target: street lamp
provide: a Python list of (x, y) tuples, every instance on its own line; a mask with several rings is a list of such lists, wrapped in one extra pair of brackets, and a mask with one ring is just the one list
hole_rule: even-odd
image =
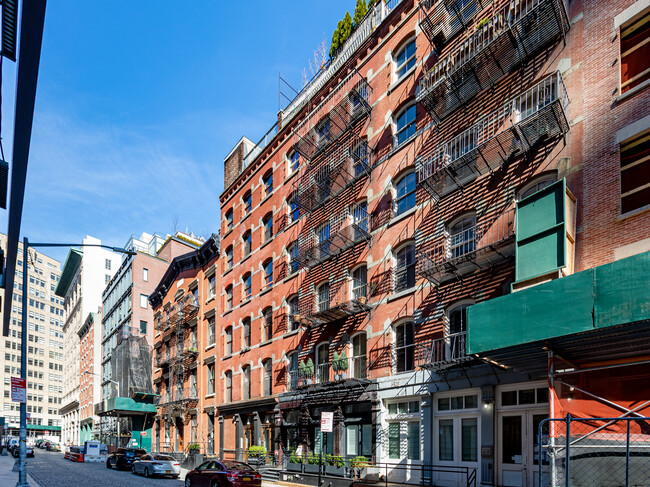
[[(27, 322), (26, 318), (28, 313), (27, 309), (28, 269), (28, 251), (29, 247), (35, 248), (42, 247), (100, 247), (108, 249), (118, 253), (130, 255), (136, 255), (136, 252), (130, 251), (119, 247), (115, 247), (101, 244), (86, 244), (48, 243), (44, 242), (30, 243), (27, 237), (24, 237), (23, 244), (23, 275), (22, 316), (21, 329), (22, 333), (21, 342), (21, 379), (26, 380), (27, 376), (26, 365), (27, 367)], [(16, 487), (29, 487), (26, 474), (26, 441), (27, 437), (26, 426), (26, 402), (20, 402), (20, 409), (19, 456), (14, 466), (14, 471), (17, 469), (19, 473), (19, 479)]]
[[(119, 396), (119, 382), (111, 379), (105, 379), (105, 381), (112, 383), (116, 385), (116, 397)], [(119, 448), (120, 435), (120, 431), (119, 414), (118, 412), (117, 419), (117, 430), (118, 446)], [(85, 374), (93, 375), (101, 377), (101, 375), (99, 374), (88, 371), (84, 371), (84, 375)], [(101, 435), (101, 430), (100, 433)]]

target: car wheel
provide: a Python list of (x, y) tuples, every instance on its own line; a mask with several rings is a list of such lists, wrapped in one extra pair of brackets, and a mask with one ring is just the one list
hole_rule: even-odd
[(106, 468), (110, 469), (111, 467), (110, 461), (108, 459), (106, 463)]
[(131, 472), (132, 474), (136, 474), (137, 473), (134, 465), (132, 465), (131, 468)]
[(178, 479), (179, 477), (179, 475), (173, 475), (172, 478), (174, 479)]
[(144, 476), (146, 477), (150, 477), (150, 473), (148, 468), (146, 467), (145, 466), (144, 472)]
[(185, 487), (192, 487), (191, 478), (188, 476), (186, 476), (185, 481)]

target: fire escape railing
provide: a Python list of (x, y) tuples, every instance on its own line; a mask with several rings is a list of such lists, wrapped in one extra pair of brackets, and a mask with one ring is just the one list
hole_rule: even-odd
[(514, 244), (515, 226), (515, 209), (509, 209), (497, 215), (483, 220), (455, 235), (447, 235), (430, 243), (424, 243), (416, 248), (417, 260), (417, 272), (436, 286), (447, 278), (461, 277), (461, 269), (466, 266), (475, 267), (480, 267), (484, 264), (489, 266), (512, 256), (514, 249)]
[(493, 84), (515, 67), (530, 59), (545, 46), (564, 37), (569, 28), (569, 22), (563, 0), (518, 0), (513, 2), (509, 2), (497, 12), (483, 19), (484, 23), (458, 47), (438, 61), (434, 67), (420, 79), (416, 99), (436, 120), (440, 120), (467, 102), (476, 95)]
[(426, 368), (442, 368), (462, 362), (472, 358), (466, 355), (466, 331), (448, 334), (446, 336), (417, 343), (415, 349), (415, 359), (417, 367)]
[(417, 161), (416, 165), (419, 184), (424, 187), (435, 201), (450, 193), (469, 184), (480, 175), (493, 171), (512, 157), (516, 157), (533, 149), (541, 141), (561, 137), (569, 131), (567, 108), (570, 102), (560, 73), (556, 72), (541, 80), (533, 86), (452, 139), (439, 145), (430, 156)]
[(302, 370), (297, 368), (293, 370), (287, 367), (287, 387), (290, 392), (299, 388), (313, 385), (334, 383), (349, 380), (365, 380), (369, 377), (368, 370), (367, 356), (359, 356), (346, 359), (347, 363), (339, 362), (330, 362), (315, 364), (312, 368), (306, 367)]
[(347, 278), (343, 278), (337, 282), (322, 285), (313, 292), (304, 294), (299, 298), (298, 309), (299, 314), (293, 317), (295, 323), (300, 323), (309, 326), (316, 326), (338, 320), (356, 314), (368, 312), (370, 308), (368, 304), (369, 296), (369, 289), (368, 284), (358, 284)]
[(439, 51), (444, 44), (463, 28), (466, 28), (475, 15), (489, 4), (492, 0), (485, 0), (481, 1), (473, 0), (447, 0), (443, 1), (427, 0), (420, 0), (418, 13), (420, 26), (425, 35), (434, 49)]

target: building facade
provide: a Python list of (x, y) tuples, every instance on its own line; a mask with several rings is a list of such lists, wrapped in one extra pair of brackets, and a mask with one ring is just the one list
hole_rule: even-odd
[[(20, 404), (11, 401), (10, 377), (20, 377), (22, 308), (22, 299), (28, 299), (27, 327), (28, 331), (27, 364), (29, 368), (27, 372), (27, 419), (28, 436), (34, 437), (47, 436), (53, 439), (60, 436), (61, 428), (61, 417), (59, 411), (61, 407), (63, 384), (63, 300), (54, 294), (61, 272), (61, 263), (31, 248), (28, 264), (28, 294), (23, 293), (23, 246), (19, 242), (16, 272), (14, 284), (10, 335), (4, 338), (4, 352), (0, 358), (0, 370), (2, 374), (3, 417), (9, 434), (18, 435), (20, 419)], [(0, 249), (6, 250), (6, 235), (0, 233)]]
[[(64, 359), (63, 368), (64, 372), (63, 395), (61, 413), (63, 421), (62, 430), (62, 442), (67, 445), (78, 445), (81, 440), (82, 413), (80, 409), (82, 393), (86, 401), (99, 402), (101, 387), (100, 361), (101, 353), (101, 334), (92, 316), (101, 316), (101, 299), (102, 291), (119, 267), (121, 259), (120, 255), (100, 247), (101, 241), (88, 235), (82, 242), (86, 247), (70, 249), (55, 292), (64, 300)], [(84, 412), (84, 432), (93, 431), (94, 438), (98, 419), (88, 402), (85, 406), (91, 410)], [(84, 332), (89, 318), (93, 326), (91, 336)], [(92, 354), (87, 348), (81, 349), (82, 337), (88, 346), (93, 345)], [(84, 356), (84, 367), (82, 372), (81, 360)], [(83, 394), (80, 387), (83, 381), (84, 387)], [(87, 374), (91, 369), (93, 374)]]
[[(150, 450), (152, 438), (151, 426), (156, 409), (153, 404), (153, 389), (151, 369), (154, 333), (153, 312), (148, 298), (160, 281), (168, 267), (168, 263), (176, 256), (194, 250), (202, 243), (201, 239), (179, 232), (174, 236), (149, 235), (145, 233), (130, 238), (124, 248), (136, 254), (124, 257), (119, 268), (102, 293), (102, 304), (103, 310), (101, 348), (102, 386), (101, 401), (97, 401), (97, 413), (101, 416), (100, 437), (104, 443), (114, 448), (135, 442), (141, 447)], [(120, 420), (120, 440), (117, 439), (117, 424)]]
[[(221, 197), (222, 218), (216, 337), (218, 390), (215, 428), (219, 454), (246, 458), (251, 446), (261, 446), (288, 467), (284, 477), (308, 476), (308, 458), (323, 451), (343, 460), (331, 460), (336, 475), (355, 476), (354, 459), (361, 457), (394, 480), (433, 481), (438, 485), (465, 485), (473, 478), (481, 485), (534, 485), (540, 467), (535, 457), (538, 428), (544, 419), (568, 413), (599, 416), (629, 409), (644, 398), (644, 375), (633, 367), (647, 352), (648, 289), (642, 284), (650, 247), (648, 139), (650, 132), (647, 42), (650, 20), (647, 1), (464, 1), (379, 1), (359, 24), (349, 41), (284, 111), (259, 145), (243, 138), (224, 161), (225, 189)], [(574, 370), (615, 362), (627, 365), (608, 373), (608, 383), (625, 380), (626, 392), (609, 390), (596, 370), (552, 381), (546, 339), (568, 349), (566, 360)], [(322, 412), (334, 413), (333, 433), (320, 433)], [(577, 334), (591, 333), (580, 354)], [(596, 277), (611, 285), (595, 289)]]

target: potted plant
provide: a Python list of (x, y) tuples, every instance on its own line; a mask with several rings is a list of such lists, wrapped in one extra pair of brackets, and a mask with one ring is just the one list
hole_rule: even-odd
[(248, 463), (252, 464), (257, 466), (265, 464), (266, 456), (266, 447), (259, 445), (251, 445), (248, 450)]
[(340, 355), (335, 352), (333, 362), (333, 367), (336, 373), (337, 380), (343, 380), (347, 379), (347, 373), (349, 364), (348, 363), (348, 359), (345, 351), (342, 351)]
[(200, 445), (197, 443), (192, 443), (188, 445), (188, 454), (193, 455), (199, 453), (200, 449)]
[(357, 456), (351, 460), (351, 465), (355, 472), (354, 475), (355, 478), (361, 478), (365, 477), (367, 472), (367, 468), (369, 465), (369, 459), (364, 456)]
[(303, 460), (301, 456), (295, 450), (291, 450), (290, 453), (288, 462), (287, 467), (289, 471), (302, 472), (302, 466)]
[(318, 473), (321, 466), (321, 459), (319, 455), (314, 454), (314, 452), (310, 452), (307, 460), (307, 464), (304, 465), (306, 473)]
[(334, 475), (344, 476), (345, 472), (345, 461), (343, 457), (339, 455), (334, 455), (328, 454), (327, 456), (326, 473)]

